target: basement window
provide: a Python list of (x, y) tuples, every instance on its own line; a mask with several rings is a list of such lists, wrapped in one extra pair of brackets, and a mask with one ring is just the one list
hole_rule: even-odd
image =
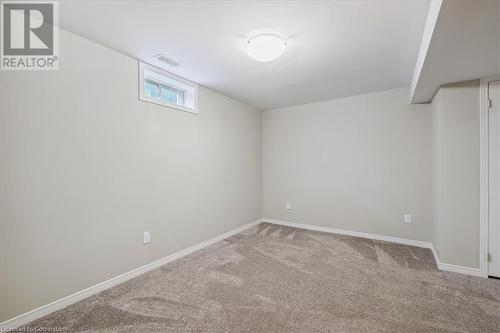
[(197, 97), (198, 93), (198, 86), (194, 83), (156, 67), (140, 62), (139, 69), (140, 100), (141, 100), (192, 113), (198, 113)]

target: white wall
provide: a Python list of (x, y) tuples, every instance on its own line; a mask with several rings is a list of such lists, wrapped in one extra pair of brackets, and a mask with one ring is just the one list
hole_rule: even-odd
[[(264, 217), (316, 225), (426, 241), (430, 241), (432, 230), (432, 133), (430, 105), (408, 105), (409, 88), (392, 90), (269, 111), (264, 112), (263, 159)], [(414, 224), (402, 224), (402, 217), (406, 212), (414, 216)], [(285, 210), (286, 201), (292, 202), (292, 210)]]
[[(261, 175), (262, 117), (260, 112), (205, 88), (200, 89), (200, 115), (195, 115), (144, 102), (138, 100), (138, 62), (133, 59), (61, 30), (60, 70), (51, 72), (0, 72), (0, 79), (0, 282), (0, 322), (230, 230), (261, 217), (262, 187)], [(151, 231), (152, 243), (142, 246), (142, 233), (145, 229)]]
[(497, 0), (497, 22), (496, 20), (497, 25), (496, 29), (497, 37), (497, 73), (499, 73), (500, 75), (500, 0)]
[(434, 98), (432, 104), (433, 113), (434, 193), (433, 243), (441, 262), (445, 263), (474, 268), (479, 268), (479, 200), (480, 196), (479, 177), (479, 81), (469, 81), (458, 84), (443, 86)]
[(431, 237), (433, 246), (437, 254), (440, 253), (439, 230), (440, 209), (442, 193), (442, 184), (440, 176), (442, 168), (442, 159), (440, 156), (442, 151), (441, 128), (443, 127), (441, 113), (442, 91), (440, 89), (433, 98), (431, 105), (432, 115), (432, 125), (433, 131), (432, 135), (433, 139), (433, 206), (432, 213), (433, 211), (432, 224), (432, 237)]

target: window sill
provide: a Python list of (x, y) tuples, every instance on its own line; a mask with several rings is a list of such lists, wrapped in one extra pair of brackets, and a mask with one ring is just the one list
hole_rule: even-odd
[(140, 100), (143, 101), (159, 105), (178, 110), (195, 114), (199, 114), (198, 110), (179, 105), (178, 104), (165, 102), (154, 98), (150, 98), (145, 96), (140, 96)]

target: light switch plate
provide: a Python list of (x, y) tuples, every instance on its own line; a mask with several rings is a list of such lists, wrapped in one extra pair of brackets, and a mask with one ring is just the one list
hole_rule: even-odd
[(410, 224), (412, 223), (412, 215), (408, 214), (405, 214), (404, 217), (403, 223)]

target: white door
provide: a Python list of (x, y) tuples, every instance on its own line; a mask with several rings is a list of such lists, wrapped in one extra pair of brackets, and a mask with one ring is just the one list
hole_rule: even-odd
[(488, 96), (491, 101), (489, 111), (489, 215), (488, 238), (489, 259), (488, 272), (488, 276), (500, 277), (500, 81), (489, 81)]

